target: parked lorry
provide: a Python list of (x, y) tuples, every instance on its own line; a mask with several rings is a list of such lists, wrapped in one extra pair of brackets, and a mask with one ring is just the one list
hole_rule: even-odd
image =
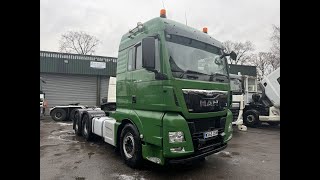
[(262, 122), (266, 122), (270, 125), (275, 126), (280, 124), (280, 67), (274, 71), (267, 76), (258, 84), (263, 93), (256, 93), (252, 94), (252, 98), (251, 102), (246, 105), (245, 104), (243, 119), (245, 125), (251, 127), (255, 127), (259, 126)]
[(243, 76), (242, 75), (230, 74), (230, 84), (232, 95), (232, 103), (230, 107), (230, 109), (233, 115), (233, 120), (232, 124), (237, 125), (238, 129), (242, 131), (246, 131), (247, 129), (247, 127), (243, 125), (243, 112), (245, 105), (245, 92), (244, 87)]
[(109, 80), (108, 90), (108, 94), (107, 97), (103, 98), (100, 107), (103, 110), (107, 112), (116, 110), (116, 78), (114, 77), (110, 77)]
[(139, 168), (143, 163), (144, 159), (161, 165), (182, 163), (200, 159), (225, 149), (232, 136), (232, 114), (229, 109), (232, 99), (230, 91), (229, 75), (226, 56), (236, 59), (236, 55), (233, 51), (229, 54), (224, 53), (222, 43), (207, 34), (206, 28), (201, 31), (166, 18), (165, 10), (161, 10), (160, 17), (152, 19), (144, 23), (138, 23), (136, 27), (123, 35), (119, 46), (116, 75), (116, 109), (107, 113), (103, 110), (91, 109), (77, 109), (73, 125), (76, 135), (83, 136), (88, 142), (95, 136), (100, 136), (106, 142), (116, 147), (127, 165), (133, 168)]
[(43, 90), (43, 83), (47, 83), (40, 77), (40, 119), (44, 117), (45, 111), (46, 105), (47, 107), (47, 102), (45, 98), (45, 94)]
[(75, 115), (77, 109), (92, 109), (99, 110), (101, 109), (107, 112), (115, 110), (116, 100), (116, 78), (114, 77), (110, 77), (108, 87), (108, 96), (102, 99), (102, 104), (101, 102), (100, 107), (94, 106), (82, 105), (79, 103), (73, 103), (65, 105), (61, 105), (55, 106), (51, 108), (50, 109), (49, 113), (52, 119), (56, 121), (65, 121), (69, 120), (73, 121), (73, 120), (76, 115), (76, 113)]

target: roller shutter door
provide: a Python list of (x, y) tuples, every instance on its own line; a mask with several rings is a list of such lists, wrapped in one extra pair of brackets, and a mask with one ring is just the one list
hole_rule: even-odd
[(40, 76), (43, 77), (46, 82), (43, 89), (46, 95), (46, 98), (48, 102), (48, 106), (51, 107), (58, 105), (61, 105), (73, 103), (79, 103), (83, 105), (87, 105), (92, 106), (96, 105), (97, 80), (97, 76), (75, 75), (61, 74), (41, 73)]

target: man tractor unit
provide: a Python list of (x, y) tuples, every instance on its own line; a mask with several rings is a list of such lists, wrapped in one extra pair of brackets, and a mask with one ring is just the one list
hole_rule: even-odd
[(116, 105), (113, 111), (104, 111), (100, 109), (76, 109), (73, 125), (76, 135), (83, 136), (88, 142), (95, 136), (100, 136), (106, 142), (116, 147), (120, 152), (126, 164), (133, 168), (141, 167), (144, 159), (161, 165), (189, 162), (198, 159), (203, 159), (207, 156), (225, 149), (228, 141), (232, 138), (232, 114), (229, 108), (232, 98), (230, 91), (229, 74), (226, 57), (237, 58), (235, 53), (226, 54), (221, 43), (207, 34), (207, 27), (200, 31), (183, 24), (167, 19), (165, 10), (160, 10), (160, 16), (143, 23), (138, 23), (136, 27), (123, 35), (119, 46), (116, 75)]

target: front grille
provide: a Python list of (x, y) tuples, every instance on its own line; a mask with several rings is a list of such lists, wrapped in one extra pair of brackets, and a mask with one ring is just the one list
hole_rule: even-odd
[[(200, 151), (205, 152), (213, 148), (220, 146), (223, 142), (223, 136), (221, 136), (221, 133), (224, 132), (225, 123), (226, 119), (225, 117), (213, 117), (215, 118), (211, 118), (197, 119), (187, 120), (190, 131), (192, 138), (193, 143), (195, 152)], [(218, 135), (210, 138), (204, 139), (203, 134), (203, 133), (208, 131), (212, 131), (213, 130), (218, 130)]]
[(214, 91), (214, 90), (207, 92), (196, 91), (190, 90), (184, 90), (183, 95), (184, 95), (184, 99), (189, 112), (192, 113), (212, 112), (223, 111), (227, 106), (227, 92), (225, 91)]

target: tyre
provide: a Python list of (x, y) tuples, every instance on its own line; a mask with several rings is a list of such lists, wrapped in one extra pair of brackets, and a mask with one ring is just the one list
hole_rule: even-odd
[(246, 126), (251, 127), (256, 127), (260, 126), (261, 123), (259, 119), (259, 113), (257, 111), (251, 110), (249, 110), (245, 112), (243, 117), (243, 121)]
[(266, 122), (271, 126), (278, 126), (280, 123), (281, 122)]
[(51, 114), (52, 119), (55, 121), (64, 121), (66, 118), (67, 114), (65, 110), (60, 108), (56, 108), (58, 109), (54, 109)]
[(81, 124), (79, 120), (80, 116), (79, 118), (79, 113), (77, 112), (75, 112), (74, 117), (75, 115), (73, 122), (73, 128), (74, 126), (75, 133), (77, 136), (81, 136), (82, 134), (82, 130), (81, 132), (82, 128)]
[(142, 155), (142, 149), (141, 140), (139, 136), (139, 133), (137, 129), (134, 125), (130, 124), (126, 124), (123, 129), (120, 136), (120, 149), (121, 155), (124, 160), (125, 164), (132, 168), (140, 168), (142, 165), (143, 160)]
[(75, 117), (75, 113), (77, 109), (72, 109), (70, 113), (69, 118), (71, 121), (74, 121)]
[(92, 140), (93, 136), (91, 129), (91, 121), (88, 114), (84, 114), (83, 116), (82, 123), (82, 136), (86, 139), (84, 140), (88, 141)]

